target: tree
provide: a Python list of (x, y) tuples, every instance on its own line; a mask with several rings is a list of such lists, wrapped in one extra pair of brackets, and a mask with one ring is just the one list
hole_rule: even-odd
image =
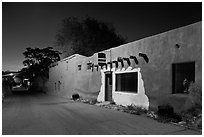
[(23, 62), (23, 63), (26, 67), (21, 70), (22, 73), (28, 77), (32, 78), (34, 76), (38, 75), (43, 76), (47, 76), (47, 75), (49, 71), (49, 66), (53, 63), (60, 60), (59, 52), (54, 50), (53, 49), (52, 47), (48, 47), (40, 49), (41, 48), (32, 48), (28, 47), (30, 48), (26, 48), (26, 50), (27, 51), (23, 52), (23, 56), (24, 55), (26, 59)]
[(56, 42), (55, 47), (60, 50), (63, 54), (63, 57), (69, 56), (73, 54), (79, 54), (87, 56), (89, 56), (97, 52), (113, 47), (118, 46), (125, 43), (127, 38), (123, 38), (121, 35), (117, 34), (115, 29), (112, 24), (99, 21), (95, 19), (90, 17), (86, 17), (84, 20), (80, 21), (78, 18), (74, 17), (68, 17), (70, 18), (65, 18), (62, 22), (62, 26), (61, 28), (56, 36)]

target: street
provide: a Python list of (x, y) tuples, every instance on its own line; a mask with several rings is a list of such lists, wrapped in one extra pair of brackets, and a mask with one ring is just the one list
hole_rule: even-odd
[(2, 134), (5, 135), (134, 135), (143, 135), (148, 134), (152, 135), (159, 134), (201, 134), (201, 133), (173, 125), (160, 123), (154, 120), (140, 116), (134, 115), (129, 114), (96, 106), (73, 101), (69, 99), (63, 98), (58, 97), (40, 93), (25, 94), (19, 94), (8, 96), (5, 100), (2, 106)]

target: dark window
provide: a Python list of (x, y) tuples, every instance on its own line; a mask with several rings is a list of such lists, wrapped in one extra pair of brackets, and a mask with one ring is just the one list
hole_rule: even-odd
[(173, 93), (188, 93), (188, 90), (190, 83), (195, 81), (195, 62), (189, 62), (185, 63), (177, 63), (172, 65), (173, 76), (172, 81), (173, 79)]
[(132, 92), (137, 93), (138, 81), (138, 73), (136, 72), (133, 72), (129, 73), (120, 73), (116, 74), (116, 91), (128, 92)]
[(92, 63), (91, 65), (91, 63), (87, 63), (87, 70), (90, 70), (91, 68)]
[(81, 68), (81, 65), (78, 65), (78, 69), (80, 72)]

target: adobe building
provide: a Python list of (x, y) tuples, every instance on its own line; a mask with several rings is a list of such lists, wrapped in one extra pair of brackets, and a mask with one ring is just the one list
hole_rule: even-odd
[(201, 86), (202, 80), (202, 22), (199, 22), (156, 35), (132, 42), (96, 53), (92, 56), (88, 57), (76, 54), (66, 58), (52, 65), (49, 72), (49, 79), (46, 84), (47, 92), (51, 94), (69, 98), (75, 93), (78, 93), (82, 98), (96, 99), (101, 102), (106, 101), (113, 101), (117, 104), (124, 105), (135, 105), (149, 109), (153, 109), (163, 104), (169, 104), (173, 106), (176, 111), (182, 111), (183, 106), (186, 102), (188, 96), (185, 92), (184, 81), (195, 82)]

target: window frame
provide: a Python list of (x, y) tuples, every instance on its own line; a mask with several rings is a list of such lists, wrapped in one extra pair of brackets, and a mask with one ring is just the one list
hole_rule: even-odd
[[(127, 94), (125, 93), (130, 94), (138, 94), (139, 92), (138, 88), (139, 90), (139, 71), (137, 70), (131, 70), (129, 71), (119, 71), (114, 73), (114, 82), (113, 80), (114, 84), (113, 82), (114, 86), (113, 84), (114, 90), (114, 92), (116, 93), (120, 93)], [(117, 77), (116, 75), (121, 74), (127, 74), (128, 73), (137, 73), (137, 77), (136, 75), (137, 79), (137, 85), (136, 89), (137, 87), (136, 91), (124, 91), (116, 90), (117, 82), (116, 76)]]
[(187, 92), (182, 91), (178, 92), (176, 87), (179, 85), (176, 85), (176, 81), (178, 80), (176, 76), (177, 75), (179, 74), (175, 72), (179, 72), (180, 71), (178, 70), (183, 68), (180, 66), (184, 65), (182, 66), (186, 65), (187, 67), (187, 64), (192, 65), (194, 65), (194, 67), (192, 67), (194, 71), (194, 74), (192, 73), (194, 77), (192, 81), (190, 82), (195, 82), (196, 74), (195, 76), (196, 70), (196, 62), (194, 61), (190, 61), (186, 62), (180, 62), (172, 63), (171, 68), (172, 66), (172, 94), (190, 94)]

